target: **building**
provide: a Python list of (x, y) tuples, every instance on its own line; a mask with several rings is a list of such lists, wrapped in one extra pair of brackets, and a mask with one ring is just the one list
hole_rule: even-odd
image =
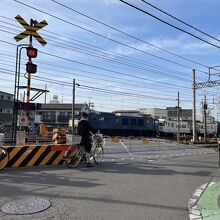
[(12, 94), (0, 91), (0, 126), (9, 125), (12, 123), (13, 107), (13, 96)]
[[(56, 127), (67, 128), (69, 125), (69, 121), (72, 117), (72, 104), (70, 103), (47, 103), (43, 104), (39, 104), (35, 113), (35, 123), (39, 123), (43, 122), (47, 127)], [(80, 118), (80, 112), (83, 111), (89, 111), (89, 106), (86, 104), (75, 104), (75, 118), (78, 119)]]
[[(144, 109), (140, 109), (140, 112), (151, 115), (153, 118), (158, 119), (168, 119), (177, 120), (177, 107), (166, 107), (166, 109), (154, 108)], [(180, 120), (192, 120), (192, 110), (190, 109), (185, 109), (179, 108), (179, 112)]]
[[(180, 120), (192, 120), (192, 109), (182, 109), (180, 106), (179, 110), (179, 114)], [(167, 107), (166, 109), (167, 113), (167, 117), (168, 119), (177, 120), (177, 114), (178, 110), (177, 112), (178, 108), (176, 107)]]
[(143, 108), (139, 109), (140, 112), (144, 114), (151, 115), (152, 118), (157, 119), (163, 119), (167, 118), (167, 111), (166, 109), (156, 108)]

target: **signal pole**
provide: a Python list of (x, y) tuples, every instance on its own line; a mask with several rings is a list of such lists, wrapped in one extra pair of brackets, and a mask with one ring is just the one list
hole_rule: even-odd
[(177, 106), (177, 142), (181, 141), (180, 140), (180, 123), (179, 110), (180, 110), (179, 107), (180, 109), (179, 103), (180, 105), (179, 95), (179, 91), (178, 91)]
[(204, 141), (206, 144), (207, 138), (207, 111), (206, 113), (207, 109), (206, 96), (205, 94), (204, 99), (203, 109), (204, 111)]
[(193, 124), (192, 122), (193, 132), (193, 143), (196, 142), (196, 138), (197, 140), (196, 135), (196, 89), (195, 74), (195, 69), (193, 69), (192, 72), (192, 79), (193, 77), (192, 85), (193, 95), (192, 100), (193, 98), (193, 103), (192, 103), (193, 105), (192, 118)]
[(73, 145), (74, 137), (74, 123), (75, 109), (75, 88), (76, 84), (75, 83), (75, 79), (73, 79), (73, 87), (72, 102), (72, 143)]

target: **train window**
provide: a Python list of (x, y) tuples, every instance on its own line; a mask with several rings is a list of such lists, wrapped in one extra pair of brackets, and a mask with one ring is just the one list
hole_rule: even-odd
[(174, 127), (174, 123), (171, 123), (171, 127)]
[(122, 118), (122, 125), (128, 125), (129, 123), (129, 122), (128, 118)]
[(130, 125), (136, 125), (136, 119), (130, 119)]
[(138, 126), (144, 126), (144, 120), (142, 119), (138, 119)]
[(170, 123), (168, 121), (168, 126), (170, 126)]

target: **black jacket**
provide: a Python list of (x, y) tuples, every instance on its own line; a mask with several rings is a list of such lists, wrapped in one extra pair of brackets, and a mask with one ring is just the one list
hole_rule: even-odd
[(78, 129), (78, 134), (82, 136), (83, 137), (90, 137), (91, 135), (92, 134), (89, 132), (93, 132), (93, 128), (92, 127), (88, 121), (84, 119), (83, 119), (78, 123), (78, 127), (77, 131)]

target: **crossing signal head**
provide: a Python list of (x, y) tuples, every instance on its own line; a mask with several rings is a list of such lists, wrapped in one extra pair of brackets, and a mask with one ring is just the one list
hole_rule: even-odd
[(27, 56), (30, 58), (36, 58), (37, 56), (37, 54), (38, 50), (36, 48), (32, 47), (27, 47)]
[(27, 73), (31, 73), (32, 74), (37, 72), (37, 65), (32, 63), (33, 62), (28, 62), (26, 65), (26, 71)]

